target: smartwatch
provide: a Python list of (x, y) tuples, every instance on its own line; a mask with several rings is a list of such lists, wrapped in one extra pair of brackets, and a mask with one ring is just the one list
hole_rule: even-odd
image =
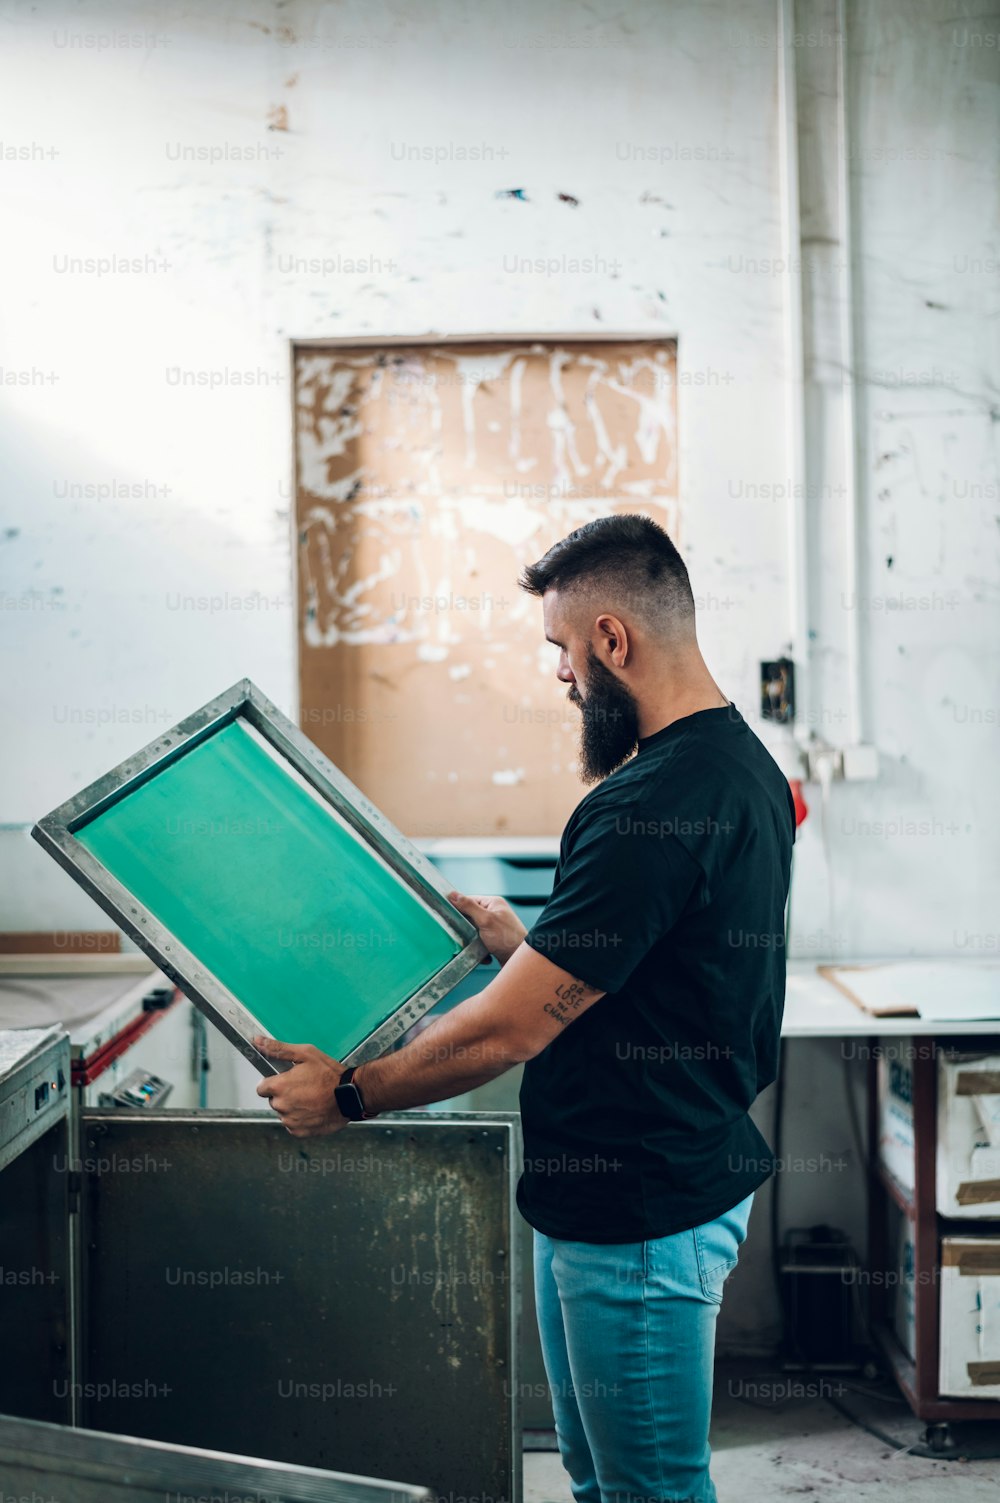
[(344, 1070), (334, 1092), (336, 1103), (342, 1115), (350, 1121), (370, 1120), (379, 1114), (369, 1113), (365, 1110), (364, 1102), (359, 1087), (352, 1081), (357, 1067), (351, 1066)]

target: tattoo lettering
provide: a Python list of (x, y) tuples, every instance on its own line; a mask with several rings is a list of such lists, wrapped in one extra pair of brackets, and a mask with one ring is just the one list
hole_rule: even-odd
[(581, 1004), (598, 994), (598, 990), (574, 978), (571, 982), (561, 985), (555, 989), (555, 995), (559, 1000), (555, 1002), (544, 1003), (544, 1010), (562, 1027), (566, 1026), (575, 1016)]

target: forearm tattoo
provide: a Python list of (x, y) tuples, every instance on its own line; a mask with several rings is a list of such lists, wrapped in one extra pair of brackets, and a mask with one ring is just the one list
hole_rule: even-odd
[(562, 1027), (573, 1021), (581, 1005), (587, 1002), (599, 994), (599, 990), (574, 978), (554, 989), (557, 1001), (544, 1003), (544, 1009)]

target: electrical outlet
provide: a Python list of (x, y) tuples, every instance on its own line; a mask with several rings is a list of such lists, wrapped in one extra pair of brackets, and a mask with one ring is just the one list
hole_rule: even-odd
[(837, 748), (822, 744), (808, 746), (804, 752), (808, 781), (822, 783), (837, 781), (869, 781), (878, 778), (878, 754), (875, 746), (859, 745), (842, 748)]
[(761, 662), (761, 714), (763, 719), (783, 724), (792, 724), (795, 714), (794, 664), (788, 657), (776, 660)]
[(843, 767), (842, 752), (837, 748), (822, 744), (808, 746), (805, 753), (808, 771), (808, 781), (822, 784), (843, 778)]
[(842, 777), (848, 781), (868, 781), (877, 779), (879, 770), (878, 753), (874, 746), (866, 745), (857, 745), (842, 748)]

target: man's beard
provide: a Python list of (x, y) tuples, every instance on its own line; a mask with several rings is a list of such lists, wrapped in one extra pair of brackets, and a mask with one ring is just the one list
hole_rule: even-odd
[(568, 700), (581, 708), (581, 778), (586, 783), (593, 783), (607, 776), (629, 758), (637, 747), (639, 716), (638, 707), (631, 691), (599, 660), (589, 643), (586, 679), (586, 698), (580, 695), (575, 684), (568, 691)]

